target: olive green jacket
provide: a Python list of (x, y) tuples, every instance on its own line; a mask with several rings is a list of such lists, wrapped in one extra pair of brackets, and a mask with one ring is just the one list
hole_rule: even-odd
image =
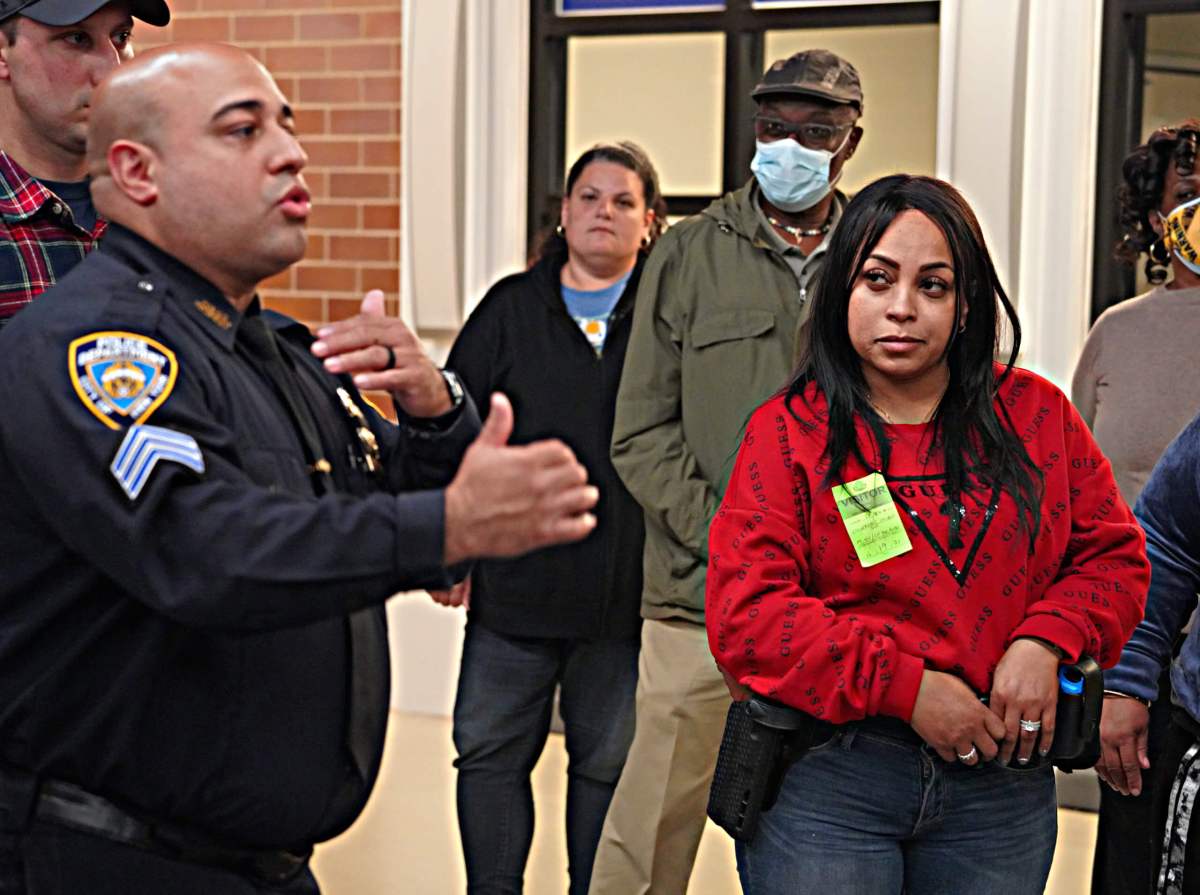
[[(759, 188), (752, 182), (714, 202), (705, 211), (670, 228), (652, 252), (642, 276), (616, 408), (611, 458), (620, 477), (645, 512), (646, 532), (642, 613), (646, 619), (678, 618), (703, 623), (708, 523), (717, 506), (739, 444), (741, 429), (755, 407), (786, 384), (793, 369), (795, 333), (807, 310), (806, 297), (825, 250), (825, 242), (808, 257), (801, 286), (755, 208)], [(845, 201), (838, 195), (836, 217)]]

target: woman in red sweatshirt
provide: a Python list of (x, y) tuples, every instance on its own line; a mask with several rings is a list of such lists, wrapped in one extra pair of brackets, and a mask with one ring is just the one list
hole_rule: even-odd
[[(1110, 667), (1141, 616), (1148, 579), (1143, 536), (1119, 494), (1108, 463), (1066, 397), (1048, 381), (1013, 366), (1020, 344), (1020, 327), (995, 271), (975, 215), (952, 186), (929, 178), (898, 175), (875, 181), (850, 202), (834, 236), (806, 331), (805, 359), (790, 385), (752, 415), (722, 504), (711, 525), (706, 614), (710, 644), (718, 663), (737, 684), (837, 725), (835, 735), (792, 766), (754, 841), (738, 844), (739, 873), (746, 893), (1031, 893), (1043, 891), (1055, 844), (1056, 810), (1052, 769), (1046, 764), (1025, 770), (1035, 749), (1045, 755), (1053, 738), (1059, 663), (1087, 655)], [(1002, 311), (1013, 333), (1007, 365), (995, 365)]]

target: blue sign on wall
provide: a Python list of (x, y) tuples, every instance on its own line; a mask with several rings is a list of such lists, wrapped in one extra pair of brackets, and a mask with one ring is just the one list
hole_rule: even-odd
[(757, 9), (770, 8), (796, 8), (863, 5), (881, 2), (890, 3), (921, 2), (918, 0), (753, 0), (752, 7)]
[(726, 3), (722, 0), (558, 0), (558, 15), (595, 15), (641, 13), (700, 12), (724, 10)]

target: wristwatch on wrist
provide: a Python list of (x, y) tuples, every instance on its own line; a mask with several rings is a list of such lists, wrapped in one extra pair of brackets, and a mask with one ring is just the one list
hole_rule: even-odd
[(465, 400), (465, 391), (460, 379), (454, 372), (443, 368), (440, 371), (446, 385), (451, 401), (451, 409), (447, 412), (452, 412), (457, 410), (461, 407)]
[(465, 402), (465, 390), (458, 376), (450, 370), (443, 369), (439, 371), (446, 385), (451, 401), (450, 409), (435, 417), (415, 418), (404, 416), (401, 424), (419, 439), (430, 439), (447, 430), (459, 419), (459, 412)]

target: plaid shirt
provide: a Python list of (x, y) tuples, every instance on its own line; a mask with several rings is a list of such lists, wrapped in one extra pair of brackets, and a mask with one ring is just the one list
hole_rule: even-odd
[(69, 206), (57, 197), (6, 154), (0, 150), (0, 327), (18, 311), (64, 276), (93, 248), (106, 227), (106, 222), (98, 220), (91, 234), (75, 225)]

